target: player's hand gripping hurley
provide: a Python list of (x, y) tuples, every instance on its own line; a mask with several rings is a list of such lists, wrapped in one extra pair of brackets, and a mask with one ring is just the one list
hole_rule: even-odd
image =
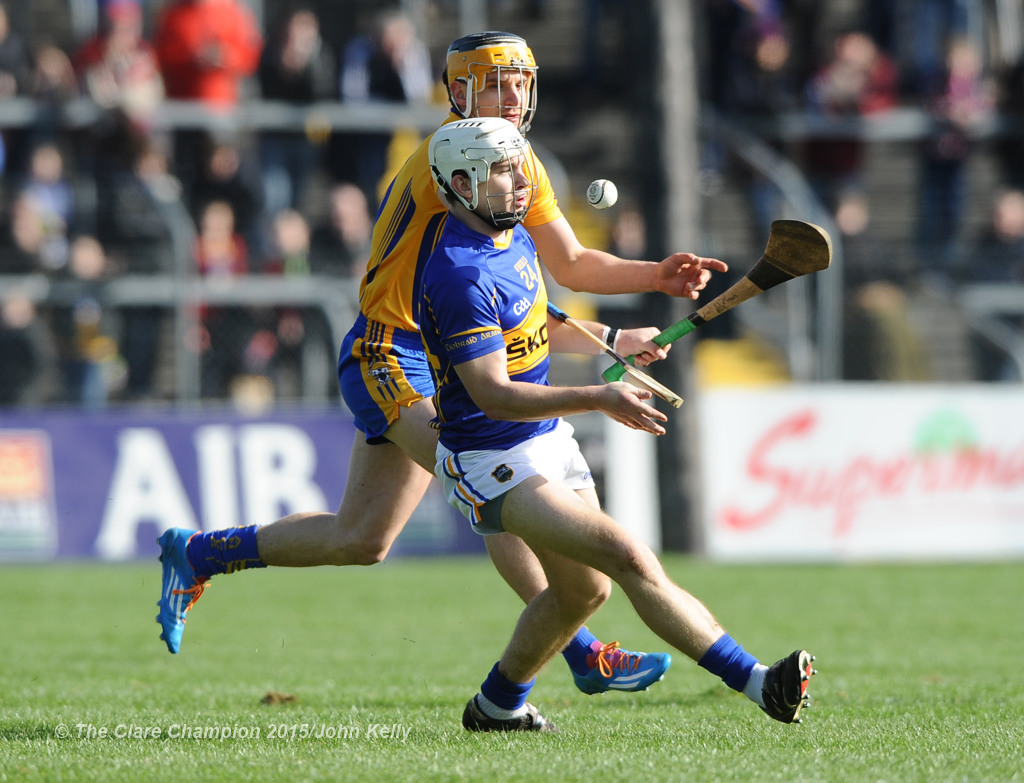
[[(653, 342), (662, 347), (695, 330), (717, 316), (775, 286), (792, 279), (826, 269), (831, 264), (832, 244), (828, 233), (819, 226), (799, 220), (777, 220), (772, 223), (765, 251), (757, 263), (740, 281), (693, 313), (669, 327), (653, 338)], [(617, 363), (603, 372), (602, 377), (609, 382), (621, 379), (626, 371), (623, 363)], [(630, 363), (634, 357), (628, 357)]]
[(648, 390), (670, 403), (674, 407), (679, 408), (683, 403), (683, 399), (649, 375), (636, 368), (610, 346), (580, 323), (576, 321), (555, 305), (548, 301), (547, 310), (555, 318), (573, 328), (599, 346), (619, 364), (615, 365), (622, 368), (619, 379), (624, 373), (627, 381), (639, 388)]

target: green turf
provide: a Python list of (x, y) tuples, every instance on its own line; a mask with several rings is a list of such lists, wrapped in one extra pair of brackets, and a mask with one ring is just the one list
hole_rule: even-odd
[[(1021, 564), (840, 567), (724, 566), (670, 556), (665, 563), (674, 579), (701, 597), (742, 644), (768, 662), (802, 645), (818, 656), (813, 705), (803, 726), (779, 725), (678, 654), (666, 679), (644, 694), (586, 697), (575, 690), (560, 658), (541, 674), (531, 700), (562, 729), (556, 736), (472, 735), (459, 727), (461, 710), (501, 651), (519, 609), (484, 559), (401, 560), (366, 569), (270, 570), (217, 578), (191, 616), (180, 655), (167, 654), (154, 621), (159, 584), (158, 565), (3, 566), (0, 573), (0, 781), (368, 781), (374, 780), (613, 781), (991, 781), (1024, 780), (1024, 575)], [(617, 592), (591, 623), (596, 634), (634, 648), (663, 649)], [(221, 726), (236, 734), (259, 729), (259, 738), (78, 737), (91, 729), (95, 733), (186, 732)], [(273, 707), (260, 703), (268, 691), (292, 694), (298, 701)], [(397, 727), (406, 737), (381, 736), (380, 726)], [(56, 737), (63, 723), (72, 737)]]

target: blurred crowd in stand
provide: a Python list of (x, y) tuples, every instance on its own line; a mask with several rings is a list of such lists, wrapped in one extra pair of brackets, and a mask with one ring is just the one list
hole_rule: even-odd
[[(970, 282), (1024, 283), (1024, 127), (1024, 1), (989, 3), (982, 0), (865, 0), (850, 4), (841, 26), (826, 26), (829, 4), (811, 0), (708, 0), (705, 99), (725, 116), (759, 129), (788, 113), (799, 113), (828, 130), (831, 119), (838, 128), (793, 139), (767, 132), (763, 140), (796, 163), (816, 195), (832, 214), (844, 252), (846, 334), (844, 377), (851, 380), (932, 380), (938, 375), (929, 368), (922, 344), (924, 327), (913, 322), (911, 297), (923, 289), (950, 291)], [(918, 110), (929, 124), (911, 146), (916, 195), (907, 242), (899, 248), (880, 234), (873, 218), (891, 207), (865, 180), (865, 160), (871, 140), (850, 128), (907, 107)], [(761, 237), (780, 208), (778, 190), (709, 141), (705, 150), (701, 182), (712, 189), (726, 177), (744, 176), (752, 224)], [(977, 131), (999, 119), (1011, 124), (989, 142), (995, 162), (995, 194), (968, 191), (968, 166), (982, 145)], [(1003, 380), (1017, 374), (980, 338), (963, 380)], [(991, 225), (980, 231), (967, 221), (968, 209), (981, 200), (991, 212)], [(1020, 327), (1020, 317), (1006, 317)]]
[[(302, 3), (265, 4), (262, 26), (246, 0), (95, 0), (96, 32), (71, 47), (58, 48), (44, 35), (30, 41), (12, 22), (27, 17), (8, 0), (0, 0), (0, 98), (33, 97), (40, 117), (33, 125), (5, 127), (0, 112), (0, 275), (45, 275), (54, 294), (42, 305), (16, 287), (0, 291), (0, 405), (59, 404), (99, 407), (121, 400), (158, 400), (173, 395), (173, 384), (158, 376), (177, 346), (168, 307), (156, 305), (112, 306), (106, 293), (109, 281), (124, 275), (180, 273), (181, 216), (187, 221), (191, 260), (185, 273), (228, 281), (252, 275), (302, 276), (323, 275), (358, 282), (368, 256), (372, 219), (388, 165), (392, 133), (343, 133), (320, 127), (259, 131), (160, 126), (155, 120), (164, 100), (202, 102), (213, 112), (229, 111), (242, 101), (263, 100), (305, 106), (325, 101), (426, 103), (434, 101), (439, 76), (409, 17), (387, 7), (358, 21), (340, 48), (325, 43), (316, 6)], [(200, 307), (185, 342), (201, 369), (200, 396), (217, 401), (255, 392), (269, 398), (302, 396), (302, 362), (311, 340), (322, 343), (317, 362), (336, 352), (324, 313), (315, 307), (276, 308), (220, 305)], [(56, 109), (75, 98), (88, 98), (101, 109), (98, 121), (84, 128), (60, 124)], [(313, 394), (334, 399), (334, 383)]]
[[(53, 284), (53, 296), (42, 303), (11, 286), (0, 291), (0, 405), (66, 404), (101, 407), (112, 402), (171, 399), (175, 385), (161, 374), (181, 338), (201, 369), (201, 397), (220, 401), (244, 392), (281, 397), (297, 392), (306, 346), (318, 340), (332, 357), (336, 349), (323, 314), (310, 308), (209, 305), (196, 312), (192, 332), (177, 335), (167, 306), (111, 304), (107, 284), (124, 275), (181, 273), (181, 219), (190, 226), (187, 274), (227, 281), (254, 275), (293, 277), (324, 275), (357, 281), (363, 272), (377, 200), (394, 164), (397, 133), (339, 131), (313, 123), (294, 129), (215, 131), (155, 122), (165, 100), (198, 101), (217, 113), (257, 99), (306, 107), (324, 101), (424, 104), (438, 102), (440, 59), (397, 3), (362, 3), (365, 15), (325, 2), (262, 2), (260, 19), (245, 0), (75, 0), (58, 6), (95, 12), (96, 27), (71, 46), (58, 46), (37, 26), (26, 36), (27, 4), (0, 0), (0, 98), (32, 98), (38, 121), (28, 126), (0, 123), (0, 275), (41, 275)], [(992, 218), (984, 231), (967, 231), (968, 165), (980, 146), (973, 131), (996, 118), (1013, 121), (1024, 116), (1024, 0), (849, 0), (842, 15), (820, 0), (707, 0), (697, 3), (702, 100), (756, 132), (790, 111), (821, 120), (869, 120), (900, 108), (915, 108), (930, 119), (929, 131), (914, 141), (917, 198), (910, 250), (892, 247), (872, 220), (887, 205), (876, 203), (863, 175), (869, 142), (858, 133), (793, 138), (766, 132), (763, 140), (797, 163), (814, 191), (832, 213), (844, 247), (848, 348), (844, 377), (860, 380), (931, 380), (908, 301), (921, 281), (1024, 283), (1024, 129), (998, 133), (989, 144), (998, 162), (996, 192), (984, 194)], [(702, 150), (701, 186), (710, 194), (724, 178), (741, 179), (758, 237), (780, 210), (778, 191), (710, 137)], [(608, 62), (593, 62), (594, 47), (581, 46), (577, 60), (586, 93), (617, 86), (628, 112), (629, 89)], [(623, 19), (619, 38), (634, 30), (618, 6), (605, 0), (580, 0), (586, 22), (581, 41), (594, 40), (604, 18)], [(998, 352), (979, 350), (973, 378), (996, 381), (1014, 375)], [(97, 122), (80, 126), (63, 123), (58, 108), (80, 97), (101, 109)], [(524, 25), (553, 12), (549, 3), (529, 2)], [(324, 10), (352, 22), (344, 31), (322, 29)], [(454, 14), (452, 2), (428, 0), (440, 13)], [(553, 88), (542, 94), (544, 102), (566, 99)]]

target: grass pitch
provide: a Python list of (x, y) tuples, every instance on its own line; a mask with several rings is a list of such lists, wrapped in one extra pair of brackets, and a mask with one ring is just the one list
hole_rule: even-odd
[[(724, 566), (669, 555), (664, 561), (674, 579), (703, 599), (745, 647), (768, 663), (801, 645), (819, 657), (803, 726), (779, 725), (678, 653), (665, 680), (645, 693), (587, 697), (575, 690), (560, 658), (541, 674), (531, 700), (562, 729), (558, 735), (474, 735), (460, 729), (460, 713), (506, 643), (520, 606), (485, 559), (398, 560), (371, 568), (258, 571), (217, 578), (191, 615), (180, 655), (167, 654), (154, 619), (161, 580), (158, 563), (122, 565), (3, 566), (0, 572), (0, 781), (449, 781), (997, 781), (1024, 780), (1024, 574), (1020, 563), (928, 566)], [(663, 649), (618, 591), (590, 624), (599, 637), (636, 649)], [(271, 691), (296, 698), (271, 706), (261, 701)]]

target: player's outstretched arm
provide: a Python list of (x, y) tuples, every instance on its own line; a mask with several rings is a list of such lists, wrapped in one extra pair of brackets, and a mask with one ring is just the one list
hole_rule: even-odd
[(548, 223), (536, 226), (528, 226), (528, 230), (537, 247), (540, 258), (557, 282), (570, 290), (600, 294), (657, 292), (696, 300), (715, 272), (726, 272), (729, 266), (717, 259), (700, 257), (691, 253), (676, 253), (657, 263), (640, 260), (623, 259), (605, 251), (584, 247), (578, 240), (567, 220), (562, 217)]

